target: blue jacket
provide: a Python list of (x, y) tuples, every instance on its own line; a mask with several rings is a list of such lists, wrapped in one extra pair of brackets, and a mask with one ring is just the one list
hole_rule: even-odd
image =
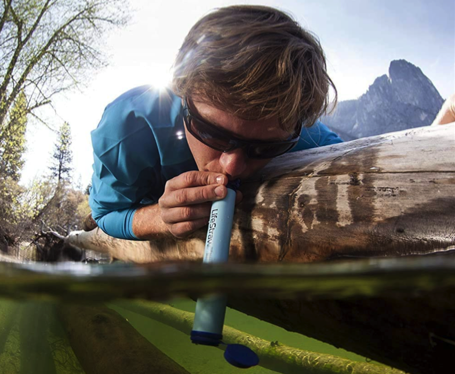
[[(93, 174), (89, 202), (92, 212), (92, 216), (102, 230), (111, 236), (127, 239), (137, 239), (132, 232), (132, 221), (135, 210), (141, 206), (156, 203), (163, 193), (166, 181), (184, 172), (198, 169), (184, 137), (183, 119), (181, 112), (181, 99), (169, 90), (159, 91), (147, 86), (141, 86), (125, 93), (108, 105), (98, 126), (91, 134), (94, 154)], [(290, 152), (342, 142), (340, 138), (319, 121), (314, 126), (302, 130), (300, 142)]]

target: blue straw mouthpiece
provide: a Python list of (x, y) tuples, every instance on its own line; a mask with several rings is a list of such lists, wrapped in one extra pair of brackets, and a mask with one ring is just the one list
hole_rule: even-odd
[(231, 189), (235, 191), (237, 191), (240, 186), (240, 179), (237, 179), (233, 181), (229, 181), (226, 187)]

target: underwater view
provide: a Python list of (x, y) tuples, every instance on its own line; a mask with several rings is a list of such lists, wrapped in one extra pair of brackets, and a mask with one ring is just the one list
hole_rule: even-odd
[[(2, 373), (231, 373), (245, 371), (254, 373), (401, 373), (384, 363), (398, 361), (407, 372), (418, 373), (445, 372), (455, 349), (453, 342), (453, 325), (448, 317), (454, 315), (455, 262), (452, 256), (418, 256), (398, 259), (373, 259), (316, 264), (258, 265), (226, 264), (213, 266), (190, 263), (167, 263), (142, 266), (120, 263), (106, 265), (74, 263), (45, 264), (41, 263), (19, 264), (2, 263), (0, 267), (0, 367)], [(190, 335), (197, 299), (209, 295), (226, 295), (228, 305), (223, 332), (223, 343), (217, 347), (191, 343)], [(257, 355), (260, 364), (245, 370), (245, 351), (237, 352), (234, 360), (224, 357), (224, 352), (231, 344), (247, 346)], [(352, 346), (359, 355), (309, 337), (305, 333), (340, 346)], [(392, 350), (397, 350), (402, 362), (392, 355), (386, 356)], [(410, 354), (410, 348), (419, 354)]]

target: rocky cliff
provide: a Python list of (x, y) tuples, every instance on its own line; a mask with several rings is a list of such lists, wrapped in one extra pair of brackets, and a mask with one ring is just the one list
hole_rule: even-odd
[(389, 74), (378, 77), (370, 87), (366, 93), (356, 100), (340, 101), (333, 115), (324, 117), (321, 120), (341, 136), (345, 140), (349, 140), (412, 128), (430, 125), (437, 114), (443, 103), (443, 99), (433, 84), (423, 73), (421, 69), (404, 60), (396, 60), (391, 62), (389, 69)]

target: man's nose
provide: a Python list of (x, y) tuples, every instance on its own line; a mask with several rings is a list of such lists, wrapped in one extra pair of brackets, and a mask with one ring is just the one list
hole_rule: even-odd
[(230, 175), (232, 177), (237, 177), (241, 175), (245, 171), (247, 167), (247, 156), (242, 148), (238, 148), (231, 151), (225, 153), (221, 153), (219, 162), (223, 169), (223, 171), (226, 175)]

